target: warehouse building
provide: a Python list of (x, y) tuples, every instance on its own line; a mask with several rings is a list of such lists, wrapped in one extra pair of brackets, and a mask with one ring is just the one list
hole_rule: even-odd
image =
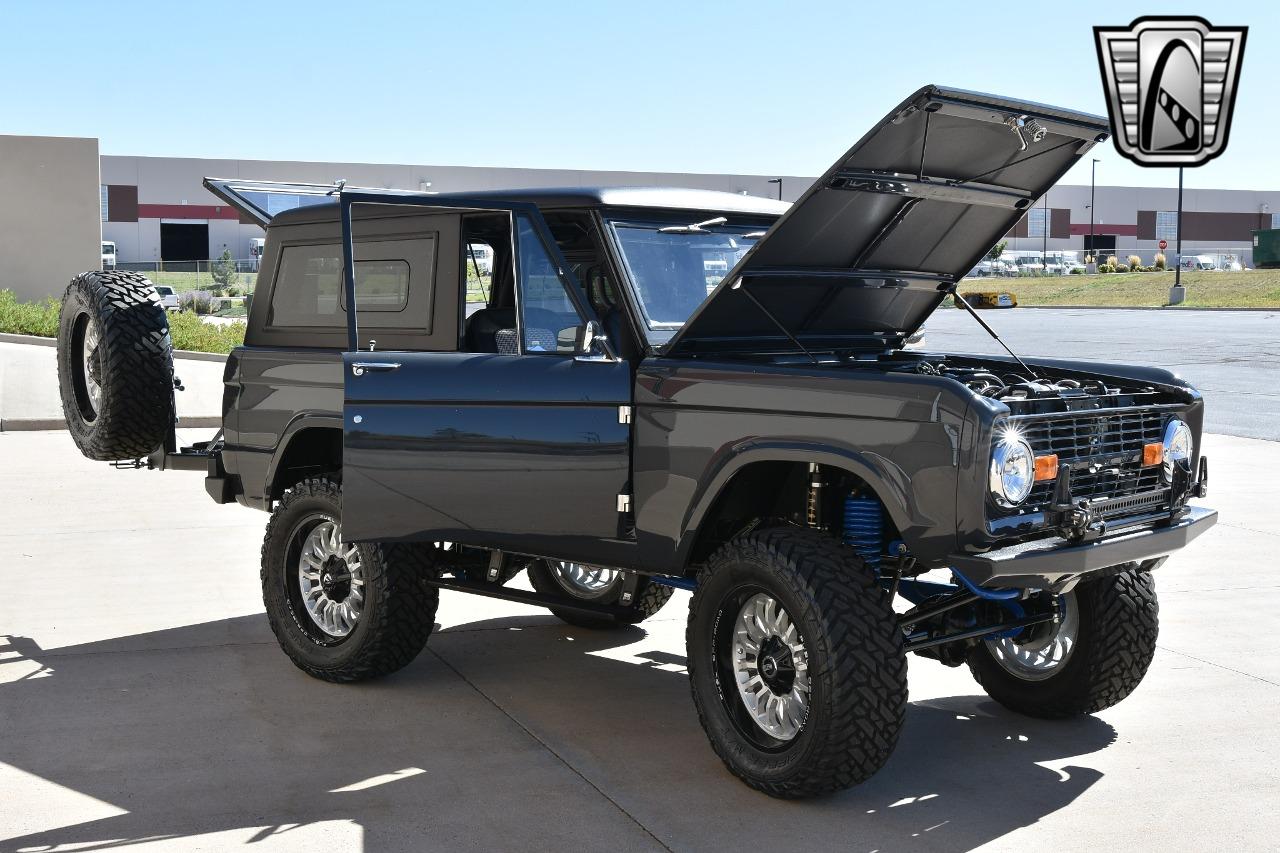
[[(224, 247), (241, 260), (251, 257), (251, 239), (262, 236), (261, 228), (245, 223), (200, 186), (204, 176), (329, 183), (342, 178), (352, 185), (441, 192), (545, 186), (635, 185), (684, 186), (763, 196), (777, 195), (776, 176), (456, 167), (447, 166), (192, 159), (112, 156), (102, 156), (103, 238), (116, 242), (122, 262), (175, 262), (220, 256)], [(1163, 238), (1172, 250), (1177, 241), (1177, 188), (1098, 186), (1060, 185), (1048, 193), (1009, 234), (1011, 250), (1086, 250), (1092, 197), (1096, 205), (1092, 220), (1098, 253), (1141, 254), (1148, 263)], [(1252, 266), (1252, 230), (1280, 227), (1280, 192), (1191, 189), (1184, 190), (1183, 253), (1234, 254), (1243, 265)], [(811, 184), (813, 177), (782, 176), (782, 197), (793, 201)]]
[[(99, 240), (113, 245), (118, 265), (142, 269), (189, 264), (221, 256), (225, 249), (236, 259), (252, 264), (254, 244), (264, 233), (202, 187), (204, 176), (330, 184), (342, 178), (348, 185), (434, 192), (551, 186), (683, 186), (794, 200), (811, 184), (813, 177), (490, 168), (429, 165), (333, 163), (98, 155), (97, 139), (0, 136), (0, 178), (22, 203), (0, 209), (0, 288), (14, 289), (24, 298), (60, 293), (71, 273), (101, 263)], [(1009, 232), (1009, 248), (1018, 251), (1086, 250), (1090, 232), (1100, 254), (1140, 254), (1147, 264), (1164, 239), (1171, 254), (1177, 243), (1177, 189), (1063, 185), (1054, 188)], [(1182, 255), (1211, 253), (1252, 267), (1252, 230), (1280, 227), (1280, 191), (1185, 190)]]

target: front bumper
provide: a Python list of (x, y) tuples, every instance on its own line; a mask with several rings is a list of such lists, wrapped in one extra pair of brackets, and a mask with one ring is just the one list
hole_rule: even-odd
[(949, 560), (950, 566), (976, 584), (1012, 587), (1043, 587), (1074, 576), (1120, 564), (1140, 561), (1168, 554), (1183, 547), (1214, 524), (1218, 518), (1216, 510), (1189, 506), (1182, 516), (1168, 524), (1124, 531), (1082, 544), (1074, 544), (1060, 537), (1031, 541), (976, 555), (953, 555)]

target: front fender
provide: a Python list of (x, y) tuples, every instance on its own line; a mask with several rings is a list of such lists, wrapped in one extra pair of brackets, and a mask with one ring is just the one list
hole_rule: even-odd
[(748, 466), (760, 462), (813, 462), (848, 472), (864, 482), (879, 498), (888, 516), (914, 554), (925, 559), (946, 554), (955, 543), (953, 511), (954, 477), (950, 477), (950, 483), (936, 483), (949, 498), (930, 507), (923, 504), (912, 484), (920, 482), (921, 474), (912, 475), (898, 461), (883, 454), (835, 444), (830, 439), (821, 442), (790, 438), (762, 438), (756, 437), (725, 445), (710, 462), (707, 474), (684, 515), (676, 556), (678, 565), (686, 567), (703, 525), (717, 501), (738, 473)]

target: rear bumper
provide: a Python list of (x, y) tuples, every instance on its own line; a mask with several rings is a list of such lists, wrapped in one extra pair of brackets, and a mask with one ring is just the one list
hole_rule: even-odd
[(977, 555), (953, 555), (949, 560), (950, 566), (975, 583), (1002, 586), (1043, 586), (1074, 576), (1120, 564), (1140, 561), (1168, 554), (1181, 548), (1217, 522), (1217, 511), (1208, 508), (1189, 507), (1181, 517), (1170, 524), (1123, 532), (1084, 544), (1073, 544), (1059, 537), (1023, 543)]

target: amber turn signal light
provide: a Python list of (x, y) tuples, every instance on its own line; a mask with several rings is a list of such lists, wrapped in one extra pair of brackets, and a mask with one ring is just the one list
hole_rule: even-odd
[(1160, 465), (1164, 462), (1163, 455), (1163, 444), (1158, 442), (1154, 443), (1144, 444), (1142, 458), (1142, 467), (1148, 467)]
[(1055, 453), (1048, 455), (1035, 457), (1035, 481), (1051, 480), (1056, 478), (1058, 473), (1058, 457)]

